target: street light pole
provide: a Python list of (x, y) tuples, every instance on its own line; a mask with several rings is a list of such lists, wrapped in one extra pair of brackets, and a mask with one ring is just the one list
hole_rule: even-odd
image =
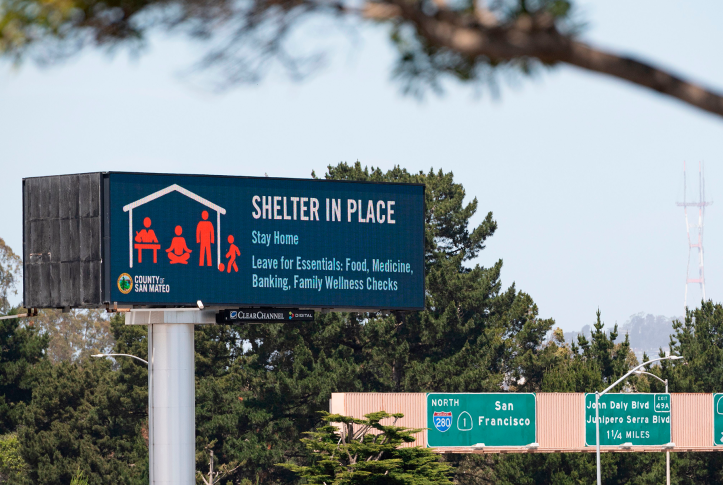
[(95, 354), (90, 356), (93, 357), (97, 358), (102, 357), (108, 357), (123, 356), (132, 358), (140, 361), (147, 365), (149, 363), (145, 360), (136, 356), (128, 354), (112, 353), (110, 354)]
[(664, 360), (678, 360), (684, 358), (680, 356), (667, 356), (654, 359), (643, 363), (637, 366), (624, 375), (603, 391), (601, 392), (596, 392), (596, 453), (597, 485), (602, 485), (601, 478), (600, 449), (599, 428), (599, 398), (601, 397), (638, 370), (652, 363)]
[(601, 395), (599, 391), (595, 393), (596, 403), (595, 409), (596, 415), (596, 473), (597, 485), (601, 485), (601, 467), (600, 444), (599, 416), (599, 399)]
[[(668, 394), (668, 379), (662, 379), (658, 376), (649, 372), (639, 370), (634, 373), (640, 375), (646, 375), (651, 376), (661, 382), (665, 385), (665, 393)], [(666, 449), (666, 484), (670, 485), (670, 453), (669, 449)]]

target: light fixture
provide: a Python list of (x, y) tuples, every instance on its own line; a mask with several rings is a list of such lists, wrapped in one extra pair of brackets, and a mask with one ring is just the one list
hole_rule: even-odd
[(204, 306), (201, 300), (198, 300), (197, 303), (198, 308), (201, 310), (205, 307)]
[(528, 450), (534, 450), (538, 449), (540, 445), (536, 441), (525, 446)]
[(619, 444), (619, 448), (627, 450), (631, 449), (633, 446), (634, 445), (630, 442), (627, 442), (620, 445)]
[(485, 448), (485, 444), (483, 443), (478, 443), (474, 445), (471, 447), (474, 449), (483, 449)]
[(674, 442), (670, 442), (661, 446), (663, 447), (661, 448), (666, 449), (671, 449), (675, 448), (676, 444)]

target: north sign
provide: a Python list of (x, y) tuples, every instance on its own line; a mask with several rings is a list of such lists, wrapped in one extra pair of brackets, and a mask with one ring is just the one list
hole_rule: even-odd
[(483, 443), (485, 447), (510, 447), (525, 446), (536, 442), (536, 403), (534, 394), (512, 393), (431, 393), (426, 395), (427, 415), (427, 442), (429, 447), (468, 447)]
[[(670, 394), (626, 393), (604, 394), (599, 400), (600, 438), (600, 444), (604, 446), (613, 446), (630, 443), (634, 446), (649, 446), (664, 445), (671, 442), (671, 421)], [(586, 446), (596, 446), (596, 402), (594, 393), (587, 393), (585, 397), (585, 440)]]

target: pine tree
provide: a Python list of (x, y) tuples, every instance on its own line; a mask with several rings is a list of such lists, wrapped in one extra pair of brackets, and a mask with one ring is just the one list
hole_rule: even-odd
[[(622, 342), (615, 343), (619, 335), (617, 323), (609, 333), (604, 330), (604, 324), (601, 319), (601, 313), (598, 308), (590, 342), (583, 334), (578, 335), (577, 343), (573, 342), (568, 348), (569, 352), (562, 354), (566, 356), (544, 374), (541, 387), (544, 392), (587, 392), (602, 391), (628, 371), (637, 361), (630, 348), (629, 340), (627, 334)], [(637, 379), (633, 377), (627, 381), (627, 385), (635, 385)], [(611, 392), (620, 392), (625, 388), (622, 384)]]
[[(395, 426), (396, 422), (403, 414), (389, 414), (383, 411), (368, 414), (362, 419), (322, 412), (322, 424), (314, 431), (306, 433), (309, 437), (301, 440), (311, 457), (309, 466), (301, 466), (291, 463), (279, 464), (303, 478), (307, 484), (331, 485), (453, 485), (449, 479), (452, 469), (428, 448), (400, 446), (416, 441), (414, 435), (422, 430)], [(393, 417), (393, 423), (385, 425), (381, 421)]]

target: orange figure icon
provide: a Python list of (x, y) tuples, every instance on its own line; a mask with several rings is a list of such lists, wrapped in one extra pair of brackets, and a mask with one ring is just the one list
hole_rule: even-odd
[[(234, 244), (234, 237), (229, 234), (228, 239), (230, 246), (228, 253), (224, 256), (229, 259), (227, 263), (227, 272), (230, 273), (232, 268), (238, 273), (238, 268), (235, 262), (236, 257), (240, 255), (240, 251), (238, 247)], [(223, 269), (220, 270), (223, 271)]]
[(143, 223), (146, 229), (136, 232), (134, 248), (138, 250), (138, 263), (142, 263), (142, 249), (153, 249), (153, 263), (157, 263), (157, 250), (161, 247), (156, 237), (154, 230), (150, 229), (151, 221), (150, 217), (145, 217)]
[(198, 223), (196, 233), (196, 241), (201, 246), (200, 251), (199, 266), (204, 266), (204, 256), (206, 254), (207, 266), (212, 266), (212, 260), (211, 245), (214, 244), (214, 225), (208, 220), (208, 212), (204, 210), (202, 213), (202, 218), (203, 220)]
[(181, 226), (176, 226), (175, 231), (176, 237), (172, 238), (171, 246), (166, 251), (170, 260), (170, 264), (187, 264), (191, 251), (186, 244), (185, 238), (181, 237), (182, 231)]

